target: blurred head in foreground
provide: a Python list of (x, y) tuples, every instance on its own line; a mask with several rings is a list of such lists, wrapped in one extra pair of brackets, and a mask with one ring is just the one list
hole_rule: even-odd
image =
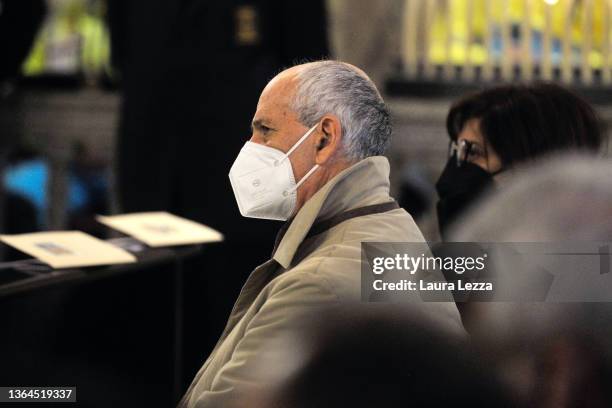
[(452, 239), (458, 241), (502, 242), (565, 241), (612, 241), (612, 160), (585, 155), (559, 155), (548, 160), (518, 169), (508, 181), (503, 190), (494, 191), (467, 214), (463, 224), (451, 232)]
[(555, 152), (566, 151), (598, 152), (602, 141), (600, 124), (593, 109), (587, 102), (563, 87), (550, 83), (538, 83), (533, 85), (509, 85), (492, 88), (463, 98), (452, 106), (447, 117), (447, 129), (450, 140), (449, 149), (449, 160), (438, 181), (437, 188), (440, 199), (437, 208), (441, 234), (445, 236), (449, 225), (460, 215), (489, 187), (496, 184), (518, 164), (532, 161)]
[(495, 376), (476, 355), (466, 341), (431, 323), (426, 323), (404, 307), (399, 309), (390, 305), (362, 305), (329, 309), (317, 315), (317, 321), (312, 321), (286, 345), (288, 351), (301, 353), (300, 363), (291, 370), (276, 374), (277, 381), (259, 401), (256, 407), (277, 408), (397, 407), (416, 406), (445, 407), (451, 406), (494, 407), (513, 406)]
[(609, 303), (481, 303), (478, 317), (472, 333), (472, 338), (481, 352), (482, 359), (493, 363), (500, 378), (524, 406), (544, 408), (573, 407), (603, 408), (612, 406), (612, 324), (612, 308)]
[[(610, 245), (606, 252), (592, 258), (596, 270), (560, 270), (546, 269), (554, 277), (545, 301), (537, 303), (514, 302), (498, 303), (472, 303), (463, 313), (464, 322), (472, 337), (488, 351), (506, 380), (530, 407), (612, 407), (612, 303), (594, 300), (612, 297), (612, 274), (598, 268), (600, 264), (610, 260)], [(578, 248), (580, 243), (608, 243), (612, 237), (612, 161), (588, 156), (560, 156), (549, 161), (522, 169), (502, 190), (492, 193), (470, 212), (461, 226), (450, 234), (453, 241), (573, 243)], [(541, 276), (542, 270), (523, 270), (512, 264), (504, 264), (502, 273), (513, 280), (516, 288), (532, 288)], [(563, 303), (551, 301), (554, 294), (561, 299), (574, 299)], [(558, 262), (569, 262), (566, 256)], [(591, 259), (583, 258), (584, 266)]]

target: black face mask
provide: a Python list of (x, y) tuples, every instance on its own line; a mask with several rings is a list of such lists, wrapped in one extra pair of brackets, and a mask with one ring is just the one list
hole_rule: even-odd
[(437, 211), (440, 233), (443, 240), (447, 239), (448, 228), (473, 202), (477, 200), (484, 190), (493, 184), (493, 174), (489, 173), (477, 165), (467, 162), (461, 164), (461, 166), (457, 166), (457, 158), (454, 156), (449, 159), (435, 186), (439, 196), (439, 200), (437, 204)]

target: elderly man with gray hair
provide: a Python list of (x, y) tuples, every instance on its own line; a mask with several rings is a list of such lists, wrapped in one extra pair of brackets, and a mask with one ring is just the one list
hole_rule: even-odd
[[(219, 341), (193, 381), (180, 405), (187, 407), (216, 407), (233, 406), (261, 382), (257, 367), (267, 364), (288, 364), (271, 353), (270, 344), (295, 332), (307, 317), (322, 307), (341, 302), (359, 302), (361, 294), (361, 242), (424, 242), (424, 238), (410, 215), (398, 206), (389, 195), (389, 163), (383, 154), (389, 145), (392, 131), (388, 109), (376, 87), (363, 71), (346, 63), (334, 61), (320, 61), (291, 67), (272, 79), (262, 92), (252, 124), (252, 135), (239, 154), (228, 175), (242, 216), (286, 221), (278, 235), (271, 259), (254, 270), (243, 287)], [(428, 316), (458, 333), (462, 331), (458, 313), (453, 303), (432, 303), (419, 306), (429, 310)]]

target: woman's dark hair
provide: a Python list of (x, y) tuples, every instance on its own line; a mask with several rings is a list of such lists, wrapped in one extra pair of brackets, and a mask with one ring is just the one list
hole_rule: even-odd
[(599, 150), (602, 140), (601, 127), (595, 111), (586, 101), (570, 91), (558, 85), (550, 83), (538, 83), (531, 85), (506, 85), (493, 88), (470, 95), (455, 103), (451, 108), (447, 118), (447, 131), (452, 140), (456, 140), (466, 123), (471, 119), (480, 119), (480, 132), (499, 156), (504, 166), (510, 165), (559, 150), (570, 149)]

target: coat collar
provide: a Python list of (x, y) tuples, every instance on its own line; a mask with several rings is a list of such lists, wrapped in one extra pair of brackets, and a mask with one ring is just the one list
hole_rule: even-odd
[(285, 269), (289, 267), (299, 246), (307, 235), (316, 219), (326, 219), (345, 211), (366, 205), (382, 202), (389, 199), (389, 176), (390, 168), (388, 160), (382, 156), (374, 156), (362, 160), (339, 173), (329, 181), (306, 202), (291, 221), (273, 256), (276, 261)]

